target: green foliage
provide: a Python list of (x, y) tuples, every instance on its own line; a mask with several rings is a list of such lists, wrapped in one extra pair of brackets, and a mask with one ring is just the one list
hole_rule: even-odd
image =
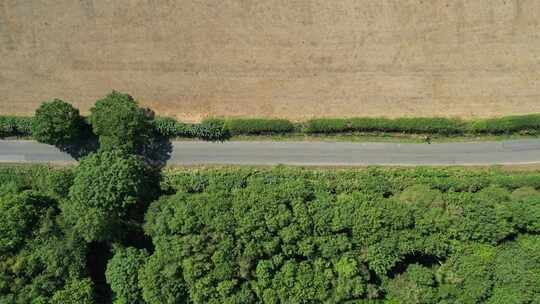
[(233, 118), (225, 120), (225, 127), (230, 131), (231, 135), (248, 135), (271, 134), (281, 134), (291, 132), (294, 130), (294, 125), (290, 121), (283, 119), (274, 119), (252, 118)]
[(179, 137), (188, 137), (186, 138), (196, 137), (196, 133), (195, 126), (193, 125), (179, 122), (172, 118), (166, 117), (156, 117), (153, 121), (154, 127), (159, 134), (166, 137), (170, 138)]
[(74, 141), (80, 137), (81, 135), (83, 124), (83, 119), (79, 114), (79, 110), (75, 108), (70, 104), (58, 99), (55, 99), (50, 102), (44, 102), (36, 111), (32, 127), (32, 134), (36, 140), (47, 144), (58, 145), (67, 144)]
[(152, 130), (151, 125), (151, 116), (144, 109), (140, 108), (130, 95), (114, 91), (102, 99), (97, 101), (94, 107), (90, 110), (91, 114), (88, 119), (92, 126), (94, 133), (99, 137), (100, 149), (106, 150), (121, 149), (127, 152), (135, 152), (140, 151), (148, 140)]
[(134, 206), (144, 189), (143, 185), (145, 180), (146, 168), (140, 159), (134, 156), (127, 156), (119, 151), (104, 151), (87, 156), (82, 159), (76, 172), (73, 185), (70, 189), (68, 198), (61, 206), (64, 215), (69, 222), (74, 225), (74, 229), (87, 241), (104, 240), (111, 239), (118, 224), (125, 218), (130, 207)]
[(16, 194), (6, 194), (0, 197), (0, 216), (3, 220), (0, 229), (0, 238), (2, 245), (0, 251), (0, 303), (48, 303), (59, 292), (65, 289), (67, 282), (84, 275), (86, 245), (77, 238), (65, 231), (58, 221), (59, 215), (56, 201), (51, 198), (31, 190), (27, 190)]
[(65, 304), (69, 303), (86, 304), (94, 304), (93, 287), (93, 282), (89, 279), (73, 279), (68, 282), (62, 290), (56, 292), (53, 296), (50, 303), (53, 304)]
[(345, 132), (392, 132), (415, 133), (421, 133), (447, 135), (460, 134), (465, 132), (465, 124), (458, 119), (417, 117), (419, 118), (399, 118), (395, 119), (381, 118), (345, 118), (341, 119), (333, 118), (328, 119), (324, 118), (312, 119), (307, 121), (305, 129), (306, 133), (325, 133), (327, 134)]
[[(147, 239), (142, 236), (133, 214), (145, 209), (139, 203), (143, 192), (147, 192), (146, 169), (139, 159), (121, 152), (105, 151), (81, 160), (80, 168), (58, 170), (40, 166), (0, 167), (0, 299), (0, 303), (102, 303), (106, 298), (105, 278), (114, 293), (114, 303), (168, 304), (185, 303), (434, 303), (535, 304), (540, 298), (540, 193), (539, 172), (509, 172), (490, 170), (413, 168), (409, 169), (314, 170), (280, 167), (272, 169), (248, 168), (186, 169), (166, 171), (162, 186), (166, 194), (147, 208), (144, 229)], [(114, 255), (108, 258), (110, 240), (124, 242), (114, 250)], [(120, 239), (114, 237), (120, 233), (129, 235)], [(98, 254), (104, 261), (95, 262)]]
[(540, 129), (540, 114), (528, 114), (530, 115), (511, 116), (473, 121), (471, 124), (471, 131), (475, 133), (501, 134), (506, 133), (508, 134), (513, 133), (520, 132), (537, 133)]
[(213, 141), (222, 141), (227, 139), (230, 137), (230, 133), (225, 126), (225, 122), (223, 119), (215, 118), (208, 118), (203, 120), (201, 124), (195, 126), (195, 134), (200, 138), (204, 140)]
[(51, 201), (47, 198), (38, 196), (30, 192), (20, 192), (22, 193), (12, 194), (2, 197), (0, 201), (0, 213), (2, 216), (2, 221), (0, 225), (0, 254), (17, 250), (32, 231), (34, 227), (43, 215), (43, 212), (47, 212), (47, 207), (51, 207)]
[(146, 304), (178, 304), (187, 303), (187, 292), (184, 280), (183, 281), (181, 266), (174, 263), (175, 258), (166, 253), (162, 256), (158, 253), (149, 257), (143, 267), (138, 274), (139, 286), (142, 290), (142, 295)]
[(146, 251), (137, 249), (132, 247), (127, 248), (117, 247), (115, 250), (114, 256), (108, 261), (106, 272), (106, 279), (111, 288), (115, 296), (114, 304), (144, 304), (141, 290), (138, 284), (138, 274), (139, 270), (145, 262), (148, 255)]
[[(200, 169), (167, 174), (164, 187), (178, 192), (151, 204), (147, 214), (145, 232), (152, 237), (156, 250), (151, 256), (154, 271), (153, 282), (173, 282), (166, 288), (160, 288), (164, 283), (148, 285), (151, 280), (139, 281), (145, 293), (154, 296), (154, 303), (177, 301), (184, 289), (172, 292), (169, 286), (185, 286), (185, 293), (192, 303), (366, 303), (384, 300), (389, 303), (529, 303), (540, 296), (538, 289), (533, 283), (540, 276), (538, 256), (532, 255), (538, 238), (526, 235), (538, 231), (540, 198), (536, 189), (535, 173), (482, 172), (459, 169), (381, 169), (333, 171), (278, 168), (271, 170), (237, 169)], [(523, 253), (522, 242), (532, 249)], [(506, 285), (515, 286), (516, 291), (510, 292)], [(530, 260), (529, 272), (522, 270)], [(159, 273), (168, 268), (167, 278)]]
[(32, 131), (33, 117), (5, 116), (0, 116), (0, 138), (11, 136), (28, 136), (32, 135)]
[(417, 264), (411, 264), (403, 274), (399, 274), (394, 278), (388, 281), (386, 289), (387, 293), (386, 297), (391, 303), (412, 304), (424, 304), (437, 303), (438, 294), (437, 292), (435, 276), (432, 270)]

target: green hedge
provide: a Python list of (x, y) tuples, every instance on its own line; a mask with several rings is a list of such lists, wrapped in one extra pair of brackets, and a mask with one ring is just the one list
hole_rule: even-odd
[(0, 116), (0, 137), (19, 136), (30, 136), (32, 133), (32, 123), (33, 117), (5, 116)]
[(153, 122), (154, 127), (157, 132), (162, 135), (166, 137), (185, 137), (189, 138), (196, 137), (196, 128), (194, 124), (190, 124), (179, 122), (172, 118), (166, 117), (156, 117)]
[(461, 134), (465, 132), (466, 128), (466, 124), (460, 120), (447, 118), (433, 118), (422, 117), (418, 118), (400, 118), (396, 119), (380, 118), (350, 118), (346, 119), (332, 118), (324, 118), (312, 119), (306, 122), (305, 133), (322, 133), (326, 134), (348, 132), (394, 132), (439, 134), (444, 135)]
[(499, 118), (487, 119), (483, 119), (472, 122), (470, 127), (472, 132), (476, 133), (499, 134), (521, 132), (525, 131), (532, 132), (536, 132), (540, 131), (540, 114), (528, 114), (530, 115), (508, 116)]
[[(168, 117), (156, 117), (153, 121), (153, 126), (158, 133), (167, 137), (197, 138), (214, 141), (224, 140), (236, 135), (253, 135), (282, 134), (294, 132), (299, 132), (309, 134), (330, 134), (354, 132), (397, 132), (413, 134), (455, 135), (468, 134), (501, 134), (524, 133), (535, 134), (540, 132), (540, 114), (524, 115), (466, 121), (457, 119), (436, 117), (399, 118), (395, 119), (362, 117), (350, 118), (315, 118), (302, 123), (300, 128), (296, 127), (291, 121), (283, 119), (241, 118), (224, 119), (220, 118), (209, 118), (198, 124), (183, 123)], [(32, 117), (0, 116), (0, 137), (19, 136), (32, 136)]]
[(230, 131), (231, 135), (248, 135), (271, 134), (280, 134), (292, 132), (294, 129), (293, 123), (287, 120), (283, 119), (274, 119), (252, 118), (237, 118), (233, 119), (225, 119), (225, 127)]

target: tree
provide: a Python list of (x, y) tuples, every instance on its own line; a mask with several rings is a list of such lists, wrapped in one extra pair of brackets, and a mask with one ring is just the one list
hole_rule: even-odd
[(59, 99), (55, 99), (50, 102), (44, 102), (36, 111), (32, 127), (32, 135), (40, 142), (55, 145), (63, 145), (71, 143), (80, 137), (82, 132), (83, 120), (79, 113), (79, 110), (75, 108), (70, 104)]
[(74, 183), (69, 192), (68, 199), (61, 204), (62, 211), (65, 217), (84, 238), (88, 242), (113, 238), (115, 228), (126, 218), (129, 208), (135, 205), (143, 190), (146, 168), (138, 157), (131, 155), (126, 155), (120, 151), (102, 151), (83, 158), (76, 172)]
[(136, 101), (130, 95), (114, 91), (102, 99), (97, 101), (91, 111), (89, 119), (95, 134), (99, 137), (100, 149), (105, 150), (119, 149), (131, 153), (140, 151), (148, 140), (152, 132), (151, 115), (146, 111), (138, 106)]
[(188, 303), (186, 287), (182, 277), (182, 273), (180, 265), (174, 263), (175, 259), (167, 254), (163, 256), (159, 254), (154, 254), (148, 258), (146, 262), (139, 272), (138, 276), (139, 286), (142, 290), (142, 295), (146, 304), (175, 304)]
[(387, 299), (396, 303), (407, 304), (432, 304), (439, 303), (437, 300), (437, 293), (435, 277), (433, 271), (430, 269), (417, 264), (408, 265), (407, 271), (403, 274), (399, 274), (393, 279), (388, 282), (386, 287), (387, 293)]
[(128, 248), (116, 247), (114, 257), (108, 262), (106, 272), (106, 280), (110, 285), (115, 297), (114, 304), (143, 304), (145, 303), (142, 298), (142, 293), (138, 283), (138, 276), (139, 270), (144, 264), (149, 254), (145, 251), (130, 247)]
[[(0, 289), (0, 303), (19, 303), (23, 304), (38, 303), (48, 303), (59, 292), (66, 289), (67, 282), (84, 276), (86, 267), (85, 262), (86, 244), (71, 233), (67, 233), (59, 223), (58, 209), (56, 201), (42, 194), (32, 191), (26, 191), (16, 194), (8, 194), (0, 198), (0, 217), (2, 221), (0, 228)], [(61, 301), (56, 303), (91, 303), (76, 301)], [(86, 290), (87, 293), (93, 293), (90, 285)]]
[(95, 303), (93, 293), (93, 282), (89, 279), (73, 279), (68, 282), (62, 290), (56, 292), (53, 296), (50, 303), (53, 304), (64, 304), (68, 303), (87, 304), (91, 304)]

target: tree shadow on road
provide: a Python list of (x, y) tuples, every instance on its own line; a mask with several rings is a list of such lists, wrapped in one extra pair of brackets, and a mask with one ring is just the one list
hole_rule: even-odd
[(158, 134), (154, 134), (148, 141), (144, 148), (142, 150), (141, 155), (147, 164), (153, 167), (161, 168), (165, 166), (168, 160), (170, 159), (172, 151), (172, 144), (169, 138)]

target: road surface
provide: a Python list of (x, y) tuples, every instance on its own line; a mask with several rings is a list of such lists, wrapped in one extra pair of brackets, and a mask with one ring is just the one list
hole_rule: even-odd
[[(473, 165), (518, 164), (540, 163), (540, 139), (496, 142), (421, 144), (377, 143), (285, 142), (233, 142), (217, 143), (193, 141), (174, 142), (168, 165), (220, 164), (267, 165), (283, 164), (296, 165), (335, 166), (392, 165)], [(17, 163), (68, 163), (76, 161), (65, 153), (52, 146), (41, 144), (34, 141), (12, 140), (2, 140), (0, 144), (0, 162)]]

